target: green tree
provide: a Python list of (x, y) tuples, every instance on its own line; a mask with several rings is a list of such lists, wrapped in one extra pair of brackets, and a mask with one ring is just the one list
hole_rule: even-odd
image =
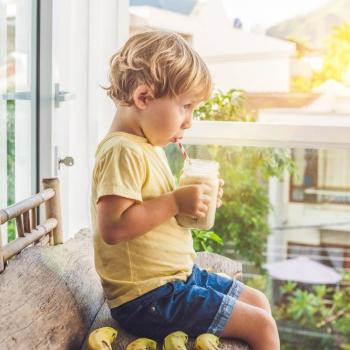
[(313, 85), (317, 86), (330, 79), (336, 80), (340, 82), (344, 82), (345, 74), (349, 72), (350, 66), (350, 23), (343, 23), (343, 24), (335, 28), (329, 38), (328, 38), (326, 50), (324, 56), (324, 61), (322, 69), (318, 72), (315, 72), (313, 78)]
[[(7, 102), (7, 187), (8, 191), (7, 198), (7, 205), (12, 205), (15, 201), (15, 103), (13, 100)], [(15, 239), (16, 235), (15, 219), (8, 221), (8, 241)]]
[(297, 58), (301, 58), (312, 52), (312, 50), (310, 49), (308, 41), (304, 39), (299, 38), (292, 36), (290, 36), (286, 39), (290, 42), (295, 44), (295, 55), (293, 55)]
[[(290, 88), (292, 92), (310, 92), (312, 89), (312, 81), (313, 80), (308, 77), (302, 76), (293, 76), (292, 75), (290, 84), (291, 84)], [(295, 48), (294, 57), (297, 59), (301, 59), (307, 55), (312, 52), (307, 41), (293, 36), (288, 36), (287, 40), (295, 44)]]
[[(331, 79), (341, 82), (345, 84), (349, 84), (350, 67), (350, 23), (344, 23), (339, 26), (334, 28), (333, 32), (331, 34), (327, 39), (327, 44), (323, 56), (323, 65), (320, 71), (315, 71), (311, 77), (311, 78), (300, 76), (291, 77), (291, 91), (298, 92), (310, 92), (315, 87), (319, 86), (324, 82)], [(300, 58), (306, 55), (309, 51), (306, 44), (298, 39), (290, 38), (289, 40), (297, 44), (295, 57)]]
[(240, 89), (229, 89), (226, 93), (220, 90), (216, 91), (210, 99), (204, 104), (195, 110), (194, 114), (194, 118), (198, 120), (205, 120), (228, 121), (255, 121), (254, 117), (246, 111), (245, 104), (245, 98), (244, 91)]
[[(213, 145), (215, 146), (193, 146), (187, 147), (190, 156), (195, 158), (214, 159), (220, 163), (220, 175), (225, 181), (223, 205), (217, 212), (213, 231), (226, 242), (233, 242), (235, 249), (235, 258), (242, 258), (253, 262), (256, 266), (260, 266), (264, 260), (264, 248), (269, 231), (268, 220), (268, 215), (271, 208), (267, 191), (267, 180), (272, 176), (281, 177), (285, 169), (293, 171), (293, 164), (288, 153), (284, 150), (276, 149), (244, 147), (231, 148)], [(195, 111), (195, 118), (202, 120), (241, 121), (254, 121), (254, 117), (248, 114), (244, 105), (245, 98), (243, 91), (233, 89), (226, 92), (217, 91), (210, 100)], [(167, 150), (171, 165), (175, 174), (178, 176), (183, 162), (175, 146)], [(224, 246), (208, 238), (205, 245), (219, 253), (224, 253)], [(194, 234), (195, 244), (200, 247), (200, 243), (195, 242), (199, 238)]]
[(342, 276), (342, 284), (338, 286), (317, 285), (311, 288), (298, 288), (296, 283), (292, 282), (288, 282), (281, 287), (282, 297), (282, 302), (275, 307), (274, 314), (278, 320), (292, 322), (299, 326), (324, 333), (332, 335), (334, 345), (346, 350), (350, 350), (350, 306), (349, 302), (350, 298), (350, 272), (345, 272)]

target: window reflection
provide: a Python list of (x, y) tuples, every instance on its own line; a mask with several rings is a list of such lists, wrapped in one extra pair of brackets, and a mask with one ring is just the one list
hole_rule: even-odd
[(329, 203), (350, 204), (350, 152), (347, 150), (328, 150), (298, 149), (292, 151), (293, 158), (297, 166), (297, 173), (291, 179), (291, 201), (295, 202), (316, 203)]

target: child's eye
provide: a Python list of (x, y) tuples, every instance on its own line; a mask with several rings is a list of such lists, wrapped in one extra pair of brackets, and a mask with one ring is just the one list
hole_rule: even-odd
[(185, 104), (184, 106), (184, 110), (185, 108), (187, 110), (192, 108), (192, 104)]

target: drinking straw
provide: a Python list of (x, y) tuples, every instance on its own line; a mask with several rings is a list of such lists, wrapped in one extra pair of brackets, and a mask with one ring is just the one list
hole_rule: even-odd
[(185, 160), (189, 162), (190, 163), (191, 163), (190, 158), (185, 149), (183, 145), (181, 144), (183, 143), (177, 142), (177, 144)]

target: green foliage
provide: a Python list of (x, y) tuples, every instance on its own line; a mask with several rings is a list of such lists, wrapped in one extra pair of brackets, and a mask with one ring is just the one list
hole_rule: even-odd
[(16, 237), (16, 224), (15, 219), (11, 219), (13, 220), (8, 221), (7, 226), (8, 242), (9, 242), (15, 239)]
[(307, 328), (334, 335), (335, 344), (343, 349), (350, 349), (350, 306), (349, 302), (350, 298), (350, 272), (343, 273), (342, 280), (343, 285), (339, 287), (320, 285), (315, 286), (308, 290), (297, 288), (295, 283), (289, 282), (283, 285), (281, 289), (283, 303), (275, 307), (274, 314), (279, 320), (286, 321), (290, 321)]
[(290, 88), (292, 92), (302, 92), (306, 93), (307, 92), (311, 92), (313, 88), (313, 84), (311, 79), (307, 77), (301, 76), (293, 76), (291, 79), (291, 86)]
[(15, 172), (15, 104), (13, 100), (7, 102), (7, 178), (8, 198), (7, 202), (9, 206), (14, 203), (15, 185), (14, 186)]
[(350, 56), (350, 23), (343, 23), (343, 24), (335, 28), (332, 33), (328, 39), (328, 43), (324, 57), (324, 63), (322, 69), (314, 74), (313, 80), (313, 84), (316, 86), (327, 80), (332, 79), (336, 80), (340, 82), (344, 81), (345, 75), (350, 68), (349, 58)]
[[(12, 205), (15, 201), (15, 139), (15, 103), (13, 100), (7, 102), (7, 187), (8, 191), (7, 196), (7, 205)], [(8, 241), (15, 239), (16, 235), (16, 229), (15, 220), (9, 221), (7, 226), (8, 236)]]
[(219, 236), (213, 231), (193, 230), (192, 232), (194, 244), (194, 248), (196, 252), (200, 251), (204, 251), (213, 252), (217, 246), (218, 245), (223, 245), (223, 242), (220, 236)]
[[(217, 210), (214, 231), (226, 242), (230, 241), (234, 243), (236, 258), (242, 258), (253, 262), (257, 266), (261, 266), (264, 260), (264, 248), (269, 231), (268, 222), (268, 215), (271, 208), (267, 191), (267, 181), (271, 176), (282, 177), (284, 171), (293, 171), (294, 165), (289, 154), (286, 150), (262, 148), (242, 147), (225, 147), (213, 145), (215, 146), (186, 146), (187, 151), (192, 158), (213, 159), (220, 163), (220, 176), (225, 181), (223, 201), (221, 208)], [(226, 92), (217, 91), (210, 100), (195, 111), (195, 117), (204, 120), (243, 121), (254, 120), (246, 114), (244, 106), (244, 93), (240, 90), (230, 90)], [(183, 163), (180, 153), (173, 145), (166, 150), (173, 172), (178, 176)], [(211, 245), (215, 252), (224, 253), (224, 245)]]
[[(323, 65), (320, 71), (315, 71), (310, 79), (309, 78), (298, 76), (292, 78), (291, 83), (291, 90), (295, 92), (310, 92), (313, 88), (318, 86), (328, 80), (335, 80), (348, 85), (350, 84), (350, 65), (349, 61), (350, 53), (350, 23), (343, 23), (342, 25), (335, 27), (332, 33), (327, 40), (327, 44), (323, 58)], [(298, 51), (297, 52), (297, 56), (302, 57)]]
[(267, 220), (268, 213), (271, 208), (267, 193), (266, 184), (258, 172), (260, 156), (256, 149), (252, 148), (243, 148), (236, 150), (227, 150), (221, 149), (216, 152), (216, 158), (222, 166), (220, 173), (225, 182), (223, 201), (223, 205), (217, 213), (214, 230), (220, 234), (224, 241), (232, 241), (238, 258), (242, 258), (253, 262), (257, 265), (261, 265), (264, 260), (263, 254), (263, 250), (269, 231)]
[(194, 111), (194, 119), (205, 120), (228, 121), (254, 121), (254, 117), (246, 112), (244, 104), (245, 100), (244, 91), (237, 89), (231, 89), (225, 93), (219, 90), (214, 93), (210, 100), (209, 100)]
[[(257, 289), (261, 291), (266, 295), (268, 294), (268, 277), (266, 274), (262, 274), (260, 275), (255, 275), (255, 276), (248, 279), (244, 280), (244, 283), (248, 286)], [(244, 279), (244, 275), (243, 273), (243, 277)]]
[(312, 51), (309, 47), (309, 44), (307, 40), (302, 40), (299, 38), (295, 37), (292, 35), (291, 35), (287, 37), (287, 40), (295, 44), (296, 49), (295, 52), (295, 57), (297, 58), (301, 58), (305, 56)]
[[(225, 182), (223, 201), (223, 206), (217, 211), (214, 229), (225, 241), (233, 241), (238, 258), (243, 258), (253, 262), (260, 267), (264, 260), (263, 251), (269, 231), (268, 220), (268, 215), (271, 208), (267, 191), (267, 180), (272, 176), (282, 177), (285, 170), (293, 172), (295, 168), (288, 151), (280, 149), (241, 147), (231, 148), (216, 146), (209, 146), (196, 152), (199, 158), (209, 158), (217, 160), (220, 164), (220, 175)], [(250, 121), (254, 119), (246, 113), (244, 106), (244, 93), (240, 90), (230, 90), (226, 93), (219, 91), (195, 113), (197, 117), (206, 120), (223, 120)], [(218, 252), (223, 254), (223, 247), (218, 247)]]
[(283, 294), (292, 293), (295, 289), (297, 285), (296, 283), (292, 281), (290, 281), (286, 282), (281, 288), (281, 291)]

